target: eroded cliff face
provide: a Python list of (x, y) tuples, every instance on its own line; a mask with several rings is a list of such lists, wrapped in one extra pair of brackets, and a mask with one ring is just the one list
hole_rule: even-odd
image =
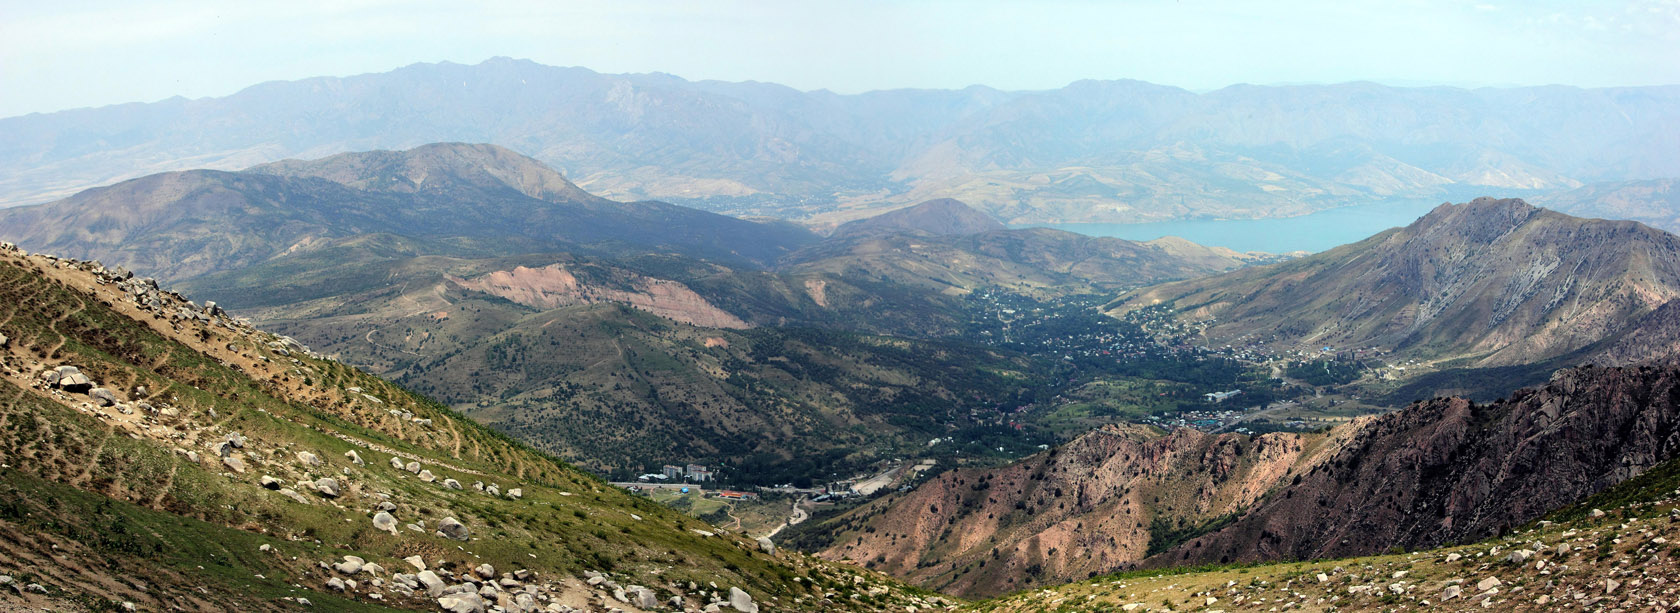
[(1351, 424), (1347, 445), (1308, 470), (1301, 481), (1279, 491), (1229, 527), (1188, 542), (1148, 561), (1151, 566), (1199, 562), (1324, 558), (1377, 553), (1396, 546), (1412, 549), (1478, 540), (1521, 525), (1600, 490), (1633, 477), (1680, 452), (1680, 370), (1670, 364), (1615, 368), (1585, 367), (1558, 372), (1545, 386), (1519, 391), (1509, 399), (1482, 406), (1457, 398), (1433, 399), (1392, 414)]
[(1164, 434), (1141, 426), (1110, 426), (1086, 435), (1064, 446), (1002, 469), (953, 470), (905, 495), (876, 501), (835, 526), (836, 539), (819, 554), (830, 559), (848, 559), (940, 589), (970, 595), (998, 594), (1033, 585), (1064, 582), (1134, 564), (1151, 553), (1151, 540), (1168, 531), (1190, 531), (1247, 509), (1291, 473), (1293, 467), (1323, 448), (1324, 437), (1283, 433), (1254, 437), (1208, 434), (1186, 429)]
[(1436, 398), (1384, 416), (1363, 418), (1323, 434), (1211, 435), (1184, 428), (1164, 435), (1138, 427), (1110, 426), (1057, 448), (1004, 468), (951, 471), (904, 495), (885, 498), (827, 523), (821, 534), (832, 538), (819, 552), (824, 558), (853, 560), (932, 588), (975, 597), (1064, 582), (1131, 567), (1343, 557), (1379, 553), (1396, 546), (1414, 549), (1479, 540), (1523, 524), (1632, 477), (1680, 453), (1680, 365), (1666, 363), (1620, 368), (1583, 367), (1558, 372), (1549, 383), (1486, 406), (1455, 398)]
[(470, 279), (449, 278), (463, 288), (497, 296), (519, 304), (541, 309), (549, 309), (572, 305), (611, 302), (620, 303), (683, 323), (713, 328), (744, 329), (752, 326), (734, 315), (713, 305), (685, 285), (674, 281), (637, 276), (625, 280), (624, 287), (608, 287), (583, 281), (559, 263), (535, 268), (520, 266), (511, 270), (494, 272)]

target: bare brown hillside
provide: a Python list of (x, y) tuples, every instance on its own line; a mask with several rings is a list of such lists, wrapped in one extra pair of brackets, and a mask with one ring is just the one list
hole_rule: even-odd
[(1407, 227), (1384, 232), (1363, 241), (1293, 261), (1143, 289), (1121, 298), (1111, 308), (1117, 313), (1155, 304), (1170, 304), (1183, 319), (1210, 322), (1205, 335), (1210, 343), (1256, 344), (1278, 350), (1378, 347), (1434, 359), (1467, 358), (1472, 365), (1491, 366), (1529, 363), (1569, 353), (1613, 335), (1680, 294), (1680, 238), (1634, 222), (1581, 219), (1530, 206), (1522, 201), (1483, 198), (1464, 204), (1442, 206)]

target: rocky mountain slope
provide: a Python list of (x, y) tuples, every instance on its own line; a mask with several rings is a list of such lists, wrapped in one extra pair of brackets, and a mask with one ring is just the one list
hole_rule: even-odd
[(1204, 94), (1133, 81), (1083, 81), (1050, 91), (1005, 92), (977, 86), (959, 90), (898, 90), (845, 95), (758, 83), (691, 82), (665, 74), (610, 75), (498, 57), (478, 65), (418, 64), (385, 73), (260, 84), (226, 97), (136, 104), (0, 119), (0, 203), (36, 203), (146, 174), (192, 168), (236, 169), (289, 157), (314, 157), (367, 149), (403, 149), (438, 141), (489, 142), (529, 153), (566, 173), (592, 192), (623, 200), (658, 199), (746, 213), (841, 222), (932, 198), (957, 197), (1009, 223), (1143, 220), (1284, 215), (1387, 198), (1452, 198), (1473, 192), (1558, 189), (1594, 182), (1680, 176), (1672, 127), (1680, 113), (1680, 88), (1397, 88), (1368, 83), (1278, 87), (1237, 85)]
[(1210, 435), (1183, 429), (1164, 435), (1110, 428), (1000, 470), (955, 470), (904, 495), (892, 495), (834, 518), (815, 520), (797, 541), (832, 559), (850, 559), (926, 585), (961, 593), (989, 595), (1139, 566), (1160, 567), (1241, 562), (1319, 559), (1380, 553), (1392, 547), (1419, 549), (1491, 538), (1637, 476), (1680, 453), (1680, 367), (1664, 364), (1622, 368), (1585, 367), (1561, 372), (1549, 383), (1486, 406), (1455, 398), (1436, 398), (1381, 417), (1364, 418), (1322, 434)]
[[(145, 278), (94, 263), (27, 254), (0, 244), (0, 552), (0, 604), (60, 610), (360, 610), (547, 611), (698, 609), (715, 605), (742, 611), (929, 606), (934, 603), (862, 573), (745, 541), (623, 492), (401, 388), (315, 353), (291, 339), (257, 330), (210, 304), (195, 304)], [(867, 598), (845, 599), (839, 590), (866, 591)]]
[(932, 200), (840, 225), (831, 236), (840, 236), (905, 232), (934, 235), (962, 235), (975, 234), (1006, 229), (1002, 223), (958, 200), (946, 198)]
[(1618, 333), (1634, 321), (1680, 295), (1680, 238), (1634, 222), (1580, 219), (1531, 206), (1519, 200), (1478, 199), (1466, 204), (1441, 206), (1411, 225), (1355, 243), (1289, 262), (1148, 288), (1122, 297), (1112, 306), (1115, 313), (1166, 303), (1185, 321), (1207, 321), (1207, 343), (1255, 344), (1281, 350), (1345, 349), (1375, 347), (1433, 360), (1462, 360), (1466, 366), (1495, 366), (1530, 363), (1570, 353)]
[(1646, 490), (1598, 509), (1589, 506), (1565, 517), (1480, 543), (1417, 552), (1304, 562), (1125, 572), (1047, 589), (1025, 591), (975, 605), (973, 610), (995, 612), (1069, 611), (1073, 612), (1203, 610), (1287, 610), (1390, 611), (1413, 607), (1434, 611), (1551, 611), (1568, 608), (1638, 611), (1671, 611), (1675, 605), (1669, 586), (1680, 577), (1680, 560), (1670, 554), (1672, 541), (1680, 537), (1680, 501), (1675, 498), (1672, 469), (1665, 478), (1642, 484)]
[(767, 263), (816, 239), (809, 232), (785, 224), (756, 223), (658, 202), (618, 203), (589, 195), (541, 163), (495, 146), (444, 143), (399, 152), (379, 151), (339, 155), (314, 161), (286, 161), (235, 172), (196, 170), (153, 175), (79, 193), (65, 200), (38, 206), (0, 210), (0, 239), (72, 257), (96, 258), (169, 280), (246, 267), (279, 256), (308, 250), (328, 240), (386, 231), (418, 239), (449, 239), (449, 250), (489, 255), (561, 249), (606, 252), (668, 251), (740, 262)]

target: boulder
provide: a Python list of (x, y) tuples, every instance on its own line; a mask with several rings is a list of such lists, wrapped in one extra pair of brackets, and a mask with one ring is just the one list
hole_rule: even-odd
[(485, 487), (484, 492), (489, 495), (494, 497), (500, 495), (500, 490), (498, 486), (494, 484), (491, 484)]
[(48, 381), (54, 383), (60, 388), (70, 392), (85, 393), (93, 387), (93, 381), (76, 367), (68, 365), (63, 365), (54, 369), (48, 377)]
[(418, 474), (419, 479), (425, 482), (430, 483), (436, 481), (436, 476), (428, 470), (423, 469)]
[(1484, 592), (1490, 589), (1500, 586), (1503, 583), (1496, 577), (1489, 577), (1478, 582), (1477, 589), (1480, 592)]
[(404, 470), (404, 462), (398, 457), (394, 456), (390, 458), (390, 463), (393, 468), (399, 470)]
[(411, 473), (417, 474), (421, 472), (421, 465), (417, 462), (408, 462), (404, 469)]
[(404, 558), (404, 561), (414, 567), (419, 571), (426, 571), (426, 566), (424, 560), (420, 555), (415, 555)]
[(235, 431), (228, 434), (225, 440), (228, 444), (230, 446), (235, 449), (242, 449), (245, 445), (245, 440), (239, 432)]
[(231, 456), (222, 457), (222, 462), (224, 466), (233, 472), (240, 474), (244, 473), (246, 469), (243, 461), (239, 458)]
[(314, 485), (317, 491), (323, 496), (329, 498), (337, 498), (340, 494), (340, 486), (336, 480), (331, 478), (324, 477), (315, 481)]
[(345, 555), (343, 561), (335, 564), (334, 569), (341, 573), (348, 575), (353, 575), (359, 573), (365, 564), (365, 560), (356, 556)]
[(441, 595), (447, 586), (433, 571), (427, 570), (422, 570), (416, 574), (416, 578), (424, 587), (427, 591), (428, 595), (434, 597)]
[(320, 466), (322, 463), (321, 459), (314, 453), (306, 451), (302, 451), (295, 454), (299, 461), (308, 466)]
[(260, 480), (261, 486), (267, 489), (276, 491), (280, 490), (283, 484), (279, 479), (268, 475), (263, 475)]
[(372, 521), (373, 526), (379, 530), (388, 532), (394, 535), (398, 532), (397, 530), (398, 522), (394, 516), (389, 513), (384, 511), (380, 511), (373, 516)]
[(517, 500), (523, 497), (522, 488), (510, 488), (506, 494), (508, 498)]
[(5, 348), (9, 346), (9, 339), (5, 334), (0, 334), (0, 348)]
[(353, 464), (359, 466), (363, 466), (364, 462), (357, 452), (353, 450), (345, 451), (345, 457)]
[(280, 489), (278, 493), (289, 498), (296, 502), (303, 504), (311, 504), (308, 499), (293, 489)]
[(89, 397), (99, 406), (104, 407), (114, 406), (118, 401), (117, 397), (108, 389), (101, 387), (91, 389), (88, 393)]
[(484, 613), (485, 605), (483, 598), (475, 593), (461, 593), (442, 596), (437, 599), (439, 606), (445, 611), (452, 613)]
[(759, 548), (763, 553), (773, 555), (775, 554), (775, 545), (772, 540), (767, 537), (759, 537), (756, 539)]
[(642, 586), (631, 586), (628, 590), (631, 597), (630, 603), (645, 610), (651, 610), (657, 608), (660, 604), (656, 594), (651, 590)]
[(532, 594), (525, 592), (520, 592), (514, 596), (513, 602), (519, 611), (539, 611), (537, 600)]
[(376, 506), (376, 510), (379, 511), (391, 512), (397, 510), (397, 506), (395, 504), (388, 501), (383, 501)]
[(737, 587), (731, 587), (729, 591), (729, 596), (728, 601), (730, 606), (741, 612), (748, 613), (758, 613), (759, 609), (758, 605), (754, 602), (750, 594)]
[(446, 489), (457, 490), (461, 490), (462, 486), (459, 481), (451, 478), (447, 478), (443, 480), (442, 484)]
[(1462, 594), (1462, 588), (1457, 585), (1450, 585), (1444, 589), (1440, 597), (1442, 601), (1450, 600), (1454, 598), (1459, 598)]
[(438, 522), (437, 535), (447, 538), (464, 541), (469, 539), (469, 531), (467, 527), (453, 517), (448, 517)]
[(495, 578), (495, 574), (494, 567), (490, 564), (484, 563), (473, 569), (474, 573), (483, 579), (490, 580)]

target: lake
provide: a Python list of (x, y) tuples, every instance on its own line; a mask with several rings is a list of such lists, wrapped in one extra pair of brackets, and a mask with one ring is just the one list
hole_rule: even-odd
[(1104, 236), (1143, 241), (1169, 236), (1177, 236), (1202, 245), (1226, 247), (1238, 251), (1258, 251), (1272, 253), (1299, 251), (1317, 252), (1363, 239), (1389, 228), (1408, 225), (1440, 204), (1441, 200), (1390, 201), (1336, 208), (1296, 217), (1243, 220), (1193, 220), (1124, 224), (1100, 223), (1035, 224), (1030, 227), (1047, 227), (1093, 236)]

